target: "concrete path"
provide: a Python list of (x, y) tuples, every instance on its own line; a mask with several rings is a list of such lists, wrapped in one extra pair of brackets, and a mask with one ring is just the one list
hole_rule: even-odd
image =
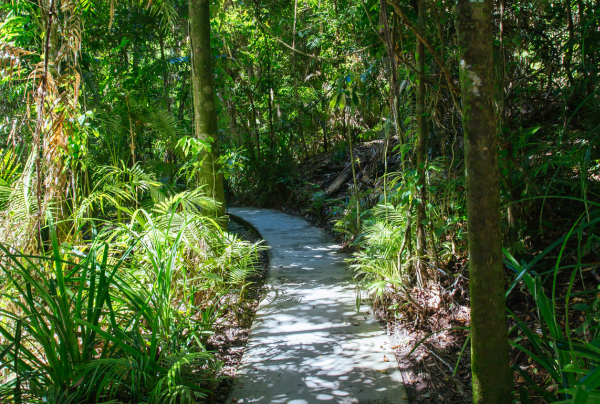
[(366, 314), (368, 306), (361, 306), (361, 311), (357, 314), (355, 289), (351, 283), (353, 274), (343, 261), (349, 256), (339, 252), (340, 248), (328, 234), (300, 218), (271, 210), (248, 208), (230, 208), (229, 212), (246, 220), (256, 227), (269, 246), (270, 267), (266, 282), (269, 292), (261, 303), (252, 328), (248, 344), (227, 403), (277, 403), (300, 404), (327, 403), (399, 403), (408, 404), (407, 396), (393, 351), (389, 347), (387, 336), (373, 316)]

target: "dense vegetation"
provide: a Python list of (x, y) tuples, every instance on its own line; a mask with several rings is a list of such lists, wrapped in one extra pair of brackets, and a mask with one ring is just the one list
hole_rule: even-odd
[[(484, 362), (508, 366), (474, 352), (499, 337), (536, 365), (526, 368), (511, 360), (520, 384), (515, 391), (521, 402), (597, 402), (600, 398), (600, 346), (597, 283), (599, 200), (598, 136), (600, 127), (600, 2), (593, 0), (472, 1), (434, 0), (352, 1), (340, 0), (210, 2), (210, 31), (198, 1), (13, 0), (0, 2), (0, 361), (2, 369), (1, 402), (202, 402), (216, 388), (219, 364), (205, 346), (214, 323), (243, 304), (260, 247), (228, 233), (222, 215), (226, 201), (275, 207), (302, 206), (321, 222), (330, 221), (343, 238), (357, 248), (353, 263), (361, 294), (386, 307), (390, 300), (415, 309), (423, 320), (443, 304), (453, 304), (460, 279), (483, 279), (501, 304), (499, 321), (504, 323), (504, 292), (527, 296), (527, 319), (509, 309), (510, 330), (481, 327), (472, 352), (475, 385), (483, 380), (473, 400), (482, 403), (492, 382), (477, 378)], [(490, 313), (480, 303), (471, 283), (473, 317)], [(481, 140), (489, 153), (479, 160), (470, 153)], [(321, 181), (307, 175), (306, 167), (317, 165)], [(482, 26), (479, 36), (468, 37), (470, 26)], [(487, 108), (487, 119), (474, 118)], [(501, 393), (495, 402), (510, 402)]]

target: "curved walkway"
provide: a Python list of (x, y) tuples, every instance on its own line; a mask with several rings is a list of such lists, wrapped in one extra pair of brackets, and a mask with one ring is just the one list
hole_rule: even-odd
[(357, 314), (355, 291), (351, 281), (353, 275), (344, 262), (348, 256), (338, 251), (340, 248), (328, 234), (300, 218), (271, 210), (251, 208), (230, 208), (229, 212), (246, 220), (256, 227), (269, 246), (270, 265), (266, 283), (268, 293), (260, 304), (243, 358), (228, 403), (277, 403), (300, 404), (327, 403), (408, 403), (406, 393), (393, 351), (389, 348), (387, 337), (373, 316), (366, 313), (368, 306), (362, 306)]

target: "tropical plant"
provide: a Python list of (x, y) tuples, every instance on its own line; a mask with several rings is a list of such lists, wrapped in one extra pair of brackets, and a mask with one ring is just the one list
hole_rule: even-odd
[[(547, 402), (574, 403), (594, 403), (600, 401), (600, 326), (598, 289), (594, 288), (572, 293), (578, 275), (583, 281), (584, 257), (598, 242), (596, 227), (600, 221), (599, 210), (591, 211), (589, 219), (580, 224), (581, 216), (566, 235), (553, 243), (530, 262), (518, 262), (508, 250), (504, 250), (506, 265), (517, 273), (509, 292), (519, 283), (531, 296), (535, 305), (535, 320), (528, 324), (513, 313), (509, 311), (516, 324), (510, 335), (517, 334), (510, 342), (512, 346), (523, 352), (549, 375), (544, 385), (538, 385), (529, 374), (516, 364), (512, 367), (527, 382), (527, 386), (535, 392)], [(559, 248), (558, 258), (552, 269), (540, 270), (536, 268), (548, 254)], [(571, 265), (562, 264), (566, 255), (567, 246), (573, 237), (577, 246), (573, 252), (576, 264)], [(561, 296), (557, 290), (557, 282), (560, 272), (570, 273), (566, 292)], [(522, 388), (521, 393), (521, 402), (529, 403), (527, 388)], [(564, 300), (564, 314), (561, 314), (560, 300)], [(583, 322), (578, 320), (579, 312), (583, 312), (584, 316)], [(552, 287), (544, 286), (548, 281), (552, 281)], [(571, 304), (578, 299), (579, 303)]]

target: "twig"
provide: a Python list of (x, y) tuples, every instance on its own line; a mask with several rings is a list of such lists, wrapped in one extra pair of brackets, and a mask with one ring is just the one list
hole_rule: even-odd
[(437, 354), (432, 350), (424, 344), (422, 344), (427, 350), (439, 360), (447, 366), (452, 373), (453, 371), (453, 369), (451, 365), (449, 364), (444, 360)]
[(338, 57), (330, 58), (317, 56), (308, 54), (296, 49), (285, 42), (271, 33), (271, 32), (267, 30), (263, 23), (257, 20), (257, 22), (264, 30), (266, 32), (275, 40), (291, 50), (304, 56), (315, 59), (320, 60), (325, 60), (332, 61), (341, 60), (375, 46), (378, 45), (378, 41), (370, 45), (360, 49)]
[(451, 379), (455, 384), (458, 390), (460, 395), (464, 397), (466, 395), (464, 387), (464, 385), (460, 379), (455, 376), (449, 375), (439, 366), (437, 362), (433, 361), (436, 366), (442, 373), (447, 379)]
[(408, 300), (420, 310), (423, 311), (423, 307), (418, 303), (414, 300), (404, 285), (400, 285), (400, 287), (406, 296)]
[(433, 269), (435, 269), (441, 273), (445, 276), (449, 276), (449, 274), (445, 272), (445, 271), (440, 268), (426, 262), (425, 263), (425, 264)]

